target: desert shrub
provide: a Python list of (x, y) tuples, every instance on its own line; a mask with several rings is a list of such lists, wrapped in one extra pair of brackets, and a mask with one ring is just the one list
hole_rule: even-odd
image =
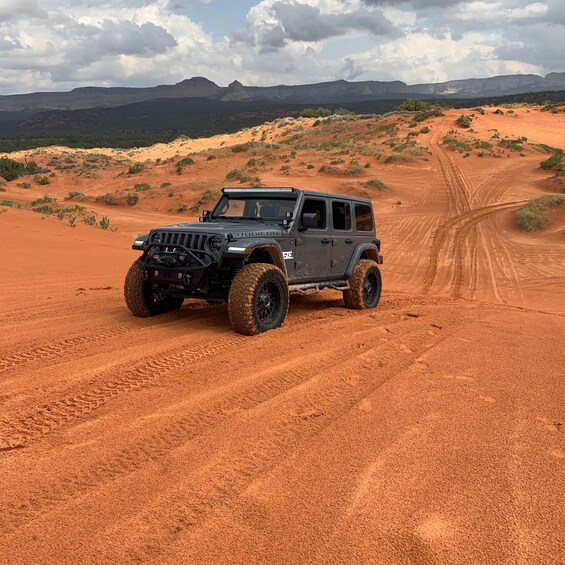
[(13, 207), (17, 206), (15, 205), (17, 204), (13, 201), (9, 200), (1, 200), (0, 202), (0, 206)]
[(290, 174), (291, 166), (289, 165), (284, 165), (280, 167), (280, 171), (287, 175)]
[(144, 165), (141, 163), (136, 163), (132, 165), (131, 165), (128, 170), (128, 174), (135, 174), (139, 173), (144, 169)]
[(492, 144), (488, 142), (480, 140), (475, 140), (473, 144), (474, 148), (479, 149), (490, 149), (492, 148)]
[(38, 170), (37, 164), (33, 161), (22, 163), (7, 157), (0, 157), (0, 177), (7, 181), (11, 181), (28, 174), (35, 174)]
[(151, 185), (147, 183), (139, 183), (134, 185), (134, 190), (137, 192), (141, 192), (146, 191), (151, 189)]
[(44, 197), (34, 200), (31, 203), (32, 207), (43, 204), (48, 204), (56, 202), (56, 198), (48, 196), (49, 195), (44, 195)]
[(118, 205), (119, 201), (117, 197), (110, 193), (105, 194), (97, 196), (95, 199), (96, 201), (97, 202), (108, 205)]
[(378, 178), (374, 177), (370, 179), (363, 183), (363, 186), (368, 189), (375, 189), (380, 191), (385, 189), (388, 188), (384, 182)]
[(423, 101), (418, 99), (409, 99), (401, 103), (395, 110), (400, 111), (423, 112), (426, 111), (431, 107), (429, 103)]
[(48, 177), (39, 175), (35, 175), (33, 181), (40, 185), (46, 185), (50, 184), (50, 181)]
[(128, 206), (133, 206), (137, 204), (139, 200), (139, 196), (136, 194), (129, 194), (126, 199)]
[(55, 211), (51, 206), (47, 205), (41, 205), (43, 206), (39, 206), (32, 208), (33, 212), (39, 213), (45, 215), (51, 215), (55, 213)]
[(246, 144), (238, 144), (231, 147), (231, 151), (234, 153), (247, 152), (250, 148), (248, 143), (244, 143)]
[(184, 204), (177, 209), (177, 213), (183, 213), (187, 211), (188, 210), (188, 206), (185, 204)]
[(523, 147), (521, 144), (527, 141), (527, 137), (519, 137), (516, 139), (500, 139), (498, 145), (512, 151), (519, 152), (523, 151)]
[(83, 222), (88, 225), (95, 225), (96, 223), (96, 218), (93, 214), (92, 216), (87, 216), (83, 218)]
[(237, 180), (241, 180), (243, 177), (243, 172), (239, 169), (235, 168), (230, 171), (226, 174), (226, 180), (230, 181)]
[(313, 169), (316, 167), (312, 164), (307, 164), (306, 167), (308, 169)]
[(211, 201), (216, 199), (217, 195), (212, 189), (208, 189), (203, 192), (200, 198), (195, 204), (194, 206), (190, 208), (190, 211), (195, 213), (199, 211), (201, 207)]
[(331, 175), (337, 175), (341, 174), (341, 172), (339, 168), (329, 165), (322, 165), (319, 169), (319, 173)]
[(430, 118), (431, 117), (440, 117), (444, 116), (444, 113), (439, 109), (435, 108), (430, 110), (419, 113), (414, 116), (414, 120), (417, 122), (421, 122), (426, 120)]
[(530, 201), (523, 206), (517, 209), (515, 213), (515, 221), (518, 227), (524, 230), (529, 231), (541, 230), (548, 226), (550, 221), (546, 214), (550, 209), (565, 206), (565, 197), (545, 196)]
[(345, 168), (344, 173), (347, 176), (360, 176), (364, 171), (363, 167), (362, 167), (357, 164), (350, 164)]
[(99, 221), (99, 225), (103, 230), (107, 230), (110, 226), (110, 220), (108, 217), (104, 216), (103, 216), (101, 220)]
[(195, 161), (190, 157), (185, 157), (177, 162), (175, 166), (177, 174), (181, 174), (182, 172), (184, 167), (187, 166), (195, 164)]
[(84, 198), (84, 194), (82, 192), (76, 191), (70, 191), (66, 197), (63, 199), (66, 200), (80, 199)]
[(468, 115), (462, 114), (457, 118), (456, 123), (458, 127), (463, 128), (470, 128), (472, 124), (472, 117)]
[(304, 109), (300, 113), (300, 117), (307, 118), (324, 118), (329, 116), (333, 113), (330, 109), (321, 107), (315, 109), (309, 107)]
[(564, 150), (557, 148), (550, 148), (547, 146), (545, 146), (552, 150), (553, 154), (549, 158), (545, 160), (540, 163), (540, 167), (545, 170), (550, 170), (556, 168), (558, 172), (562, 172), (565, 163)]
[(499, 108), (498, 108), (492, 113), (499, 115), (504, 115), (504, 111)]
[(442, 139), (442, 144), (447, 146), (448, 149), (452, 151), (460, 151), (458, 152), (467, 151), (471, 151), (472, 149), (471, 145), (465, 140), (461, 140), (454, 137), (446, 136)]
[(426, 134), (430, 132), (430, 128), (428, 126), (426, 126), (424, 127), (420, 130), (421, 135), (422, 134)]
[(162, 189), (166, 188), (172, 185), (171, 184), (170, 182), (163, 182), (160, 186), (161, 190)]
[(68, 221), (70, 226), (74, 228), (75, 226), (76, 228), (75, 224), (77, 217), (75, 216), (69, 216)]
[(207, 161), (210, 161), (216, 159), (216, 156), (212, 154), (211, 154), (207, 156)]

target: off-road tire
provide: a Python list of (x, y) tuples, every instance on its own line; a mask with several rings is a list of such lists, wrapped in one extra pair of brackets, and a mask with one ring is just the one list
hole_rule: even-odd
[(255, 335), (262, 332), (279, 327), (284, 321), (288, 310), (289, 298), (288, 285), (284, 274), (281, 269), (273, 265), (264, 263), (252, 263), (243, 267), (233, 279), (228, 298), (228, 312), (230, 321), (235, 331), (245, 335)]
[(124, 295), (127, 306), (134, 315), (138, 317), (149, 317), (171, 311), (180, 308), (184, 300), (182, 297), (178, 297), (168, 296), (161, 300), (154, 300), (152, 283), (143, 280), (143, 267), (136, 261), (131, 266), (126, 276), (124, 286)]
[(379, 303), (382, 287), (381, 275), (376, 262), (372, 260), (364, 259), (360, 259), (355, 268), (352, 276), (349, 280), (350, 289), (343, 291), (344, 302), (345, 306), (350, 309), (367, 309), (376, 307)]

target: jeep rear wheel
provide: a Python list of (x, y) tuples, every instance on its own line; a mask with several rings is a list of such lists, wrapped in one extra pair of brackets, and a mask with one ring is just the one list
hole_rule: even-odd
[(140, 317), (148, 317), (168, 312), (180, 308), (184, 300), (182, 297), (175, 297), (164, 294), (150, 282), (143, 280), (143, 267), (136, 261), (131, 266), (126, 276), (124, 287), (124, 295), (127, 306), (134, 315)]
[(286, 316), (289, 302), (289, 294), (286, 279), (281, 269), (273, 265), (264, 263), (252, 263), (243, 267), (234, 278), (231, 285), (228, 301), (228, 310), (230, 321), (236, 332), (246, 335), (253, 335), (281, 326)]
[(352, 276), (349, 280), (349, 289), (343, 292), (345, 307), (352, 309), (367, 309), (376, 307), (379, 302), (382, 286), (381, 275), (376, 262), (371, 260), (361, 259), (356, 266)]

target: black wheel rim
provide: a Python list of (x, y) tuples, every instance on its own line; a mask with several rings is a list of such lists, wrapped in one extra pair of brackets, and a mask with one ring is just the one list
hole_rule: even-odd
[(376, 301), (377, 297), (378, 289), (378, 284), (377, 277), (374, 272), (369, 272), (367, 275), (363, 284), (363, 299), (366, 306), (370, 306)]
[(281, 300), (281, 293), (280, 289), (276, 283), (270, 281), (263, 284), (258, 288), (256, 303), (256, 314), (259, 322), (264, 325), (272, 324), (276, 319), (280, 310)]

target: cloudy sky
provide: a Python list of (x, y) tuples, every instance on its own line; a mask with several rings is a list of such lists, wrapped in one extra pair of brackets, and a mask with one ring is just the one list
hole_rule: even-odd
[(565, 71), (565, 0), (238, 0), (0, 0), (0, 95), (45, 90), (69, 90), (78, 86), (149, 86), (174, 83), (193, 76), (205, 76), (223, 87), (235, 79), (247, 85), (298, 84), (338, 79), (357, 80), (402, 80), (410, 84), (518, 73), (546, 74), (553, 71)]

